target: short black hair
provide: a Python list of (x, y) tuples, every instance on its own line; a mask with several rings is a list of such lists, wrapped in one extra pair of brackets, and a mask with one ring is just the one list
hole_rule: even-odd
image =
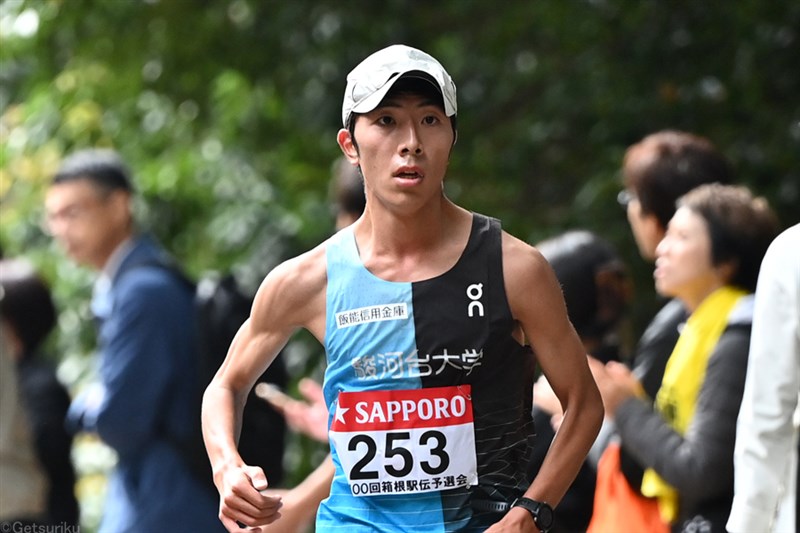
[(83, 149), (75, 152), (65, 158), (52, 180), (52, 184), (58, 184), (80, 179), (88, 179), (96, 186), (106, 192), (121, 190), (128, 192), (133, 192), (133, 187), (129, 169), (116, 151), (108, 149)]
[(625, 280), (628, 275), (625, 265), (617, 251), (611, 243), (593, 232), (586, 230), (570, 230), (537, 243), (536, 247), (549, 263), (561, 285), (570, 320), (581, 338), (588, 337), (603, 337), (617, 324), (624, 310), (624, 295), (618, 295), (619, 304), (615, 310), (615, 316), (599, 317), (599, 289), (597, 285), (597, 274), (603, 271), (612, 271)]
[(0, 261), (0, 314), (8, 323), (23, 344), (23, 356), (32, 355), (56, 326), (57, 315), (49, 287), (37, 273), (31, 264), (22, 259), (8, 259)]

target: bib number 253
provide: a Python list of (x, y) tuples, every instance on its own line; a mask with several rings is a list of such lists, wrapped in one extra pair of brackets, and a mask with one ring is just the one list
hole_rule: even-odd
[[(415, 458), (409, 450), (409, 446), (415, 449), (427, 450), (429, 456), (419, 460), (419, 468), (427, 474), (433, 476), (438, 475), (446, 471), (450, 464), (450, 458), (446, 450), (447, 440), (445, 434), (437, 430), (429, 430), (419, 435), (419, 442), (411, 442), (411, 433), (405, 431), (384, 433), (383, 454), (387, 461), (382, 465), (385, 472), (394, 478), (403, 478), (409, 475), (414, 467)], [(371, 434), (356, 434), (349, 440), (348, 451), (356, 453), (358, 458), (353, 465), (348, 477), (352, 480), (373, 480), (381, 477), (379, 471), (370, 465), (378, 454), (379, 444)], [(418, 457), (425, 454), (414, 452)]]

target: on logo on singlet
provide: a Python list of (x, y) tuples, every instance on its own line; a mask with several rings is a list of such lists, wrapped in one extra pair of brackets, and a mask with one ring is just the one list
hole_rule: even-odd
[(482, 302), (480, 301), (483, 296), (483, 283), (476, 283), (468, 286), (466, 290), (466, 294), (470, 300), (467, 311), (470, 318), (476, 315), (482, 318), (484, 315), (484, 307)]

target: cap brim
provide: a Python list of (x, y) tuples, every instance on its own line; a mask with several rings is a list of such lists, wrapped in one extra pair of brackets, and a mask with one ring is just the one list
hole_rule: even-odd
[(422, 71), (411, 71), (398, 75), (394, 76), (389, 80), (379, 89), (353, 107), (350, 113), (367, 113), (377, 108), (396, 82), (402, 79), (414, 78), (424, 80), (431, 84), (442, 98), (445, 111), (447, 111), (447, 105), (444, 101), (442, 90), (438, 82), (430, 75)]

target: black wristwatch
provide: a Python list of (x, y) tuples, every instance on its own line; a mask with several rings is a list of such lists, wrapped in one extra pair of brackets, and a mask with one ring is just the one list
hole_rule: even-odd
[(534, 522), (539, 530), (543, 533), (547, 533), (552, 528), (554, 520), (554, 513), (552, 508), (545, 502), (536, 501), (529, 498), (521, 497), (516, 500), (511, 507), (521, 507), (527, 510), (532, 515)]

